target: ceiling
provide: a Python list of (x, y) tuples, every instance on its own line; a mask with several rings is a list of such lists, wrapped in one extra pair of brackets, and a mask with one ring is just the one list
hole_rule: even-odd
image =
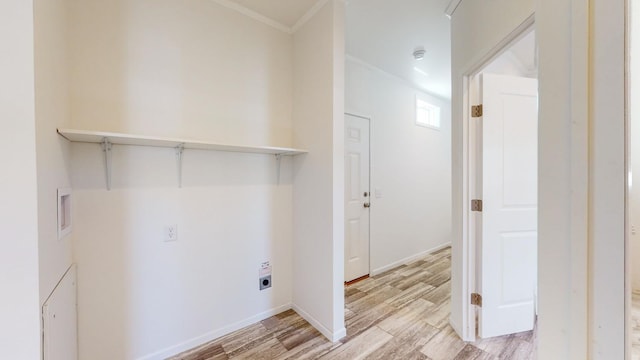
[[(450, 22), (444, 12), (450, 0), (349, 0), (347, 4), (346, 29), (346, 48), (347, 54), (397, 77), (404, 79), (425, 92), (447, 99), (451, 99), (451, 51)], [(423, 60), (418, 61), (413, 58), (413, 51), (421, 45), (427, 52)]]
[(317, 0), (233, 0), (233, 2), (273, 20), (283, 25), (288, 28), (292, 28), (297, 22), (301, 18), (319, 1)]
[[(348, 55), (411, 83), (414, 87), (431, 94), (447, 99), (451, 99), (450, 22), (444, 12), (450, 0), (348, 0), (346, 7), (346, 51)], [(295, 28), (296, 23), (318, 3), (324, 0), (223, 0), (234, 3), (277, 22), (289, 29)], [(423, 60), (418, 61), (414, 59), (412, 54), (417, 47), (424, 47), (426, 54)]]
[(507, 51), (511, 52), (523, 68), (527, 75), (531, 75), (537, 78), (537, 59), (536, 38), (535, 31), (531, 31), (515, 44)]
[(537, 66), (537, 57), (535, 31), (531, 31), (506, 50), (483, 69), (483, 72), (524, 77), (537, 78), (538, 71)]

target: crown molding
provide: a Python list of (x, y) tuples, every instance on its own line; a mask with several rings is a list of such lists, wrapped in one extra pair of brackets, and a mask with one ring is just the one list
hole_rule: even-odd
[(318, 0), (291, 28), (277, 21), (230, 0), (211, 0), (214, 2), (224, 7), (238, 12), (246, 16), (263, 23), (276, 29), (288, 34), (292, 34), (294, 33), (308, 22), (313, 16), (327, 4), (331, 0)]
[(451, 18), (453, 14), (462, 1), (463, 0), (450, 0), (449, 4), (448, 5), (445, 10), (445, 14), (450, 18)]
[(291, 33), (294, 33), (307, 23), (318, 11), (324, 7), (329, 0), (318, 0), (314, 5), (314, 6), (307, 11), (291, 28)]
[(292, 34), (292, 29), (285, 25), (261, 14), (245, 7), (239, 4), (229, 0), (211, 0), (214, 2), (222, 6), (227, 8), (238, 12), (246, 16), (263, 23), (276, 29), (288, 34)]

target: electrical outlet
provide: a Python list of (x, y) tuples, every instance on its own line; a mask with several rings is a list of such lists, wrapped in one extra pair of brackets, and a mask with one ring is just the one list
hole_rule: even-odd
[(636, 235), (636, 229), (635, 225), (631, 225), (631, 233), (632, 235)]
[(271, 279), (271, 275), (267, 275), (267, 276), (262, 277), (258, 280), (260, 281), (259, 288), (260, 290), (264, 290), (269, 288), (272, 286)]
[(165, 227), (165, 240), (163, 241), (168, 242), (177, 241), (178, 237), (177, 230), (177, 225), (173, 224)]
[(270, 288), (272, 285), (272, 278), (271, 280), (272, 270), (270, 262), (271, 261), (266, 261), (261, 263), (259, 271), (259, 288), (261, 291)]

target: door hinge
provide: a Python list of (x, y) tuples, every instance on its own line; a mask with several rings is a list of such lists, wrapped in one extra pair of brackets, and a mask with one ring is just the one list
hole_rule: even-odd
[(474, 118), (482, 117), (483, 115), (483, 106), (481, 103), (480, 105), (476, 105), (471, 107), (471, 117)]
[(472, 293), (471, 296), (471, 304), (474, 305), (481, 307), (482, 307), (482, 297), (480, 294), (476, 293)]
[(483, 208), (483, 204), (482, 200), (476, 199), (472, 200), (471, 201), (471, 211), (482, 212)]

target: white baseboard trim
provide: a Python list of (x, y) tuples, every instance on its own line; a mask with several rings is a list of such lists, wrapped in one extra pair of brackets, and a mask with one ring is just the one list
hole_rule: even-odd
[(344, 327), (334, 332), (331, 331), (324, 326), (317, 320), (309, 314), (293, 303), (292, 309), (299, 315), (320, 332), (324, 336), (329, 340), (333, 342), (337, 342), (338, 341), (346, 336), (346, 328)]
[(475, 338), (473, 339), (467, 339), (463, 338), (463, 333), (452, 320), (453, 319), (449, 318), (449, 325), (452, 327), (454, 331), (463, 341), (468, 342), (475, 342)]
[(263, 312), (224, 327), (204, 334), (176, 345), (164, 349), (148, 355), (139, 358), (136, 360), (163, 360), (167, 358), (196, 347), (243, 328), (275, 315), (291, 309), (292, 307), (291, 303), (289, 303)]
[(333, 337), (332, 342), (337, 342), (345, 337), (346, 337), (347, 333), (346, 332), (346, 327), (344, 327), (339, 330), (335, 332)]
[(410, 263), (420, 258), (429, 254), (440, 250), (447, 247), (451, 246), (451, 241), (446, 243), (442, 244), (430, 249), (397, 261), (392, 263), (370, 271), (370, 276), (375, 276), (384, 272), (392, 269), (402, 265)]

